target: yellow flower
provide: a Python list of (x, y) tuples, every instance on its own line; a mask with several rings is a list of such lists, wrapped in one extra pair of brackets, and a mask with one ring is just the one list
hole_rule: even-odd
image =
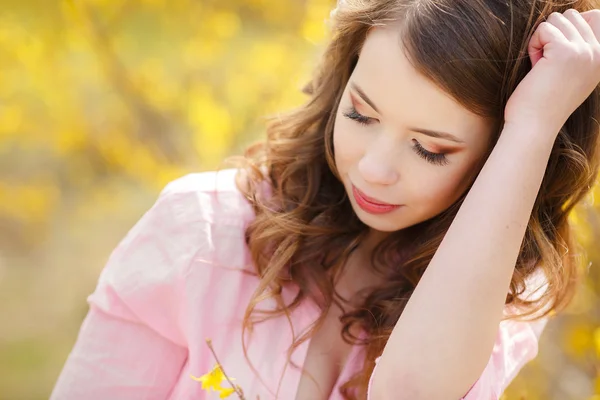
[(600, 327), (599, 327), (595, 329), (594, 334), (594, 339), (596, 350), (597, 356), (600, 360)]
[(219, 390), (220, 394), (220, 398), (223, 399), (229, 396), (234, 393), (235, 393), (235, 389), (231, 388), (220, 388)]
[[(218, 391), (220, 394), (220, 398), (225, 398), (236, 391), (232, 388), (222, 388), (221, 383), (226, 380), (226, 378), (220, 365), (217, 364), (210, 372), (200, 377), (196, 377), (190, 374), (190, 377), (194, 380), (202, 383), (202, 390), (209, 390)], [(235, 380), (235, 378), (228, 378), (231, 380)]]

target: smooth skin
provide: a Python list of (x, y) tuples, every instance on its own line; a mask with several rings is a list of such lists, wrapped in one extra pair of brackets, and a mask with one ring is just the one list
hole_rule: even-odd
[[(510, 98), (505, 110), (505, 126), (497, 143), (474, 183), (449, 230), (410, 299), (386, 346), (373, 379), (372, 395), (374, 400), (444, 400), (461, 398), (478, 378), (488, 361), (502, 316), (504, 302), (525, 230), (540, 186), (553, 144), (561, 127), (572, 112), (585, 100), (600, 81), (600, 10), (579, 13), (573, 9), (562, 14), (554, 13), (537, 28), (528, 47), (533, 67)], [(510, 164), (505, 160), (520, 160)], [(564, 80), (565, 76), (578, 78)]]

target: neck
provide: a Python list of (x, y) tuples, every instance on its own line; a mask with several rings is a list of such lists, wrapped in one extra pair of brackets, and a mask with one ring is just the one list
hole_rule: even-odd
[(384, 240), (392, 234), (391, 232), (386, 232), (378, 231), (370, 228), (369, 232), (363, 241), (361, 242), (360, 247), (364, 253), (370, 256), (378, 245)]

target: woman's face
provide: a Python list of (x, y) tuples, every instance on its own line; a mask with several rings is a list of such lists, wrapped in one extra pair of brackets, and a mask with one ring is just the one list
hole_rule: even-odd
[(397, 30), (376, 28), (369, 33), (360, 54), (358, 62), (344, 91), (336, 117), (334, 131), (335, 162), (356, 214), (369, 227), (378, 232), (394, 232), (430, 219), (445, 210), (461, 196), (477, 175), (490, 145), (491, 124), (483, 118), (471, 113), (412, 67), (401, 50)]

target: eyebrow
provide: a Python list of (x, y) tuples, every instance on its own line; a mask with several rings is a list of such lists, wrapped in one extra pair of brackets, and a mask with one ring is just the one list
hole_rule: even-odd
[[(420, 133), (435, 138), (445, 139), (451, 141), (458, 143), (465, 143), (461, 140), (455, 136), (449, 133), (418, 128), (410, 127), (409, 130)], [(380, 114), (379, 110), (374, 103), (365, 93), (355, 82), (351, 82), (351, 87), (370, 107)]]
[(352, 82), (351, 84), (351, 88), (358, 93), (361, 98), (372, 108), (378, 113), (380, 113), (379, 109), (378, 109), (372, 101), (356, 83)]
[(444, 139), (458, 143), (463, 143), (465, 142), (459, 139), (455, 136), (449, 133), (444, 132), (434, 131), (418, 128), (407, 128), (410, 130), (416, 132), (421, 133), (434, 138), (439, 138)]

